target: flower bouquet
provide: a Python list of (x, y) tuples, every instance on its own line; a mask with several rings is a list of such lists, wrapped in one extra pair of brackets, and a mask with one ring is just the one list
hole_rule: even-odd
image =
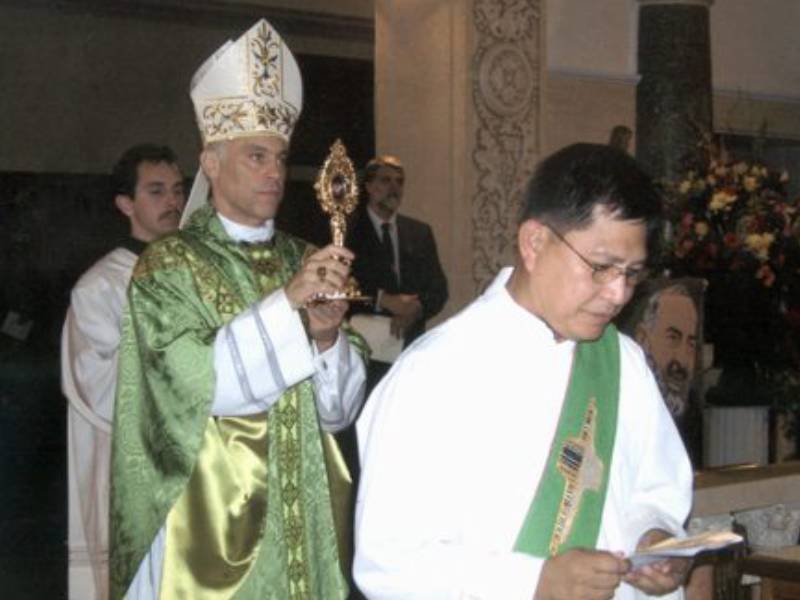
[(706, 169), (690, 170), (681, 181), (667, 186), (666, 201), (668, 215), (665, 266), (673, 276), (703, 276), (709, 283), (706, 299), (706, 339), (715, 344), (715, 363), (723, 369), (719, 385), (708, 393), (709, 403), (733, 405), (766, 404), (783, 407), (796, 404), (800, 367), (800, 209), (797, 199), (789, 199), (785, 192), (788, 172), (772, 172), (762, 164), (711, 160)]

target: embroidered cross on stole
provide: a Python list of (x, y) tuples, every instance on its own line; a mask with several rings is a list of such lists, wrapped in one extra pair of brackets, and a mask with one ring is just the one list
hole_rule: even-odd
[(570, 381), (545, 469), (516, 541), (514, 550), (536, 556), (546, 558), (576, 547), (595, 547), (599, 531), (606, 494), (616, 431), (619, 393), (619, 342), (617, 330), (613, 325), (609, 325), (601, 338), (593, 342), (580, 342), (576, 346)]

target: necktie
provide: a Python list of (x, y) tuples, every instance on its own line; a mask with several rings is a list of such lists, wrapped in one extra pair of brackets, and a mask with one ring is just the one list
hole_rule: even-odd
[(395, 270), (395, 266), (394, 249), (390, 232), (390, 224), (384, 221), (381, 225), (382, 234), (381, 237), (381, 241), (385, 257), (387, 258), (390, 269), (387, 279), (388, 282), (386, 291), (393, 293), (397, 292), (398, 282)]

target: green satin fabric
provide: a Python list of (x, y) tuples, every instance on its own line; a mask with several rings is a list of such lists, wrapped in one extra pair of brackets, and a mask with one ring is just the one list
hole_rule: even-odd
[[(343, 455), (333, 435), (328, 433), (323, 433), (322, 441), (331, 499), (333, 516), (339, 552), (339, 559), (344, 573), (349, 573), (352, 567), (351, 560), (353, 552), (351, 536), (352, 530), (352, 513), (353, 499), (352, 478)], [(363, 352), (367, 352), (366, 347)]]
[(167, 517), (165, 552), (160, 594), (162, 598), (193, 598), (198, 600), (216, 598), (230, 598), (252, 567), (263, 531), (267, 500), (267, 476), (264, 458), (267, 454), (267, 420), (261, 415), (250, 417), (209, 419), (197, 463), (187, 486)]
[[(348, 522), (337, 514), (348, 501), (337, 498), (349, 478), (337, 468), (317, 420), (313, 387), (308, 380), (290, 388), (268, 413), (244, 418), (212, 418), (209, 413), (214, 390), (213, 343), (218, 329), (266, 293), (284, 284), (310, 250), (303, 241), (278, 233), (273, 248), (260, 248), (257, 255), (230, 240), (210, 207), (196, 212), (185, 230), (151, 244), (134, 271), (123, 326), (113, 440), (110, 549), (112, 598), (122, 598), (159, 529), (166, 523), (167, 542), (162, 587), (162, 598), (345, 598), (347, 591), (338, 555), (336, 524)], [(363, 349), (363, 341), (353, 335), (350, 339)]]

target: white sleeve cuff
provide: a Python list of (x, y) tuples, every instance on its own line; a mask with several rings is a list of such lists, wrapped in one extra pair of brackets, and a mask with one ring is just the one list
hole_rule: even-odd
[(285, 383), (284, 389), (289, 387), (311, 376), (314, 371), (313, 356), (310, 343), (298, 311), (292, 308), (283, 288), (266, 297), (259, 305), (256, 314), (257, 328), (255, 334), (259, 336), (268, 357), (270, 356), (268, 345), (272, 343), (272, 354), (275, 358), (279, 369)]
[(315, 386), (318, 412), (322, 429), (328, 432), (336, 432), (348, 426), (355, 420), (363, 403), (366, 384), (366, 371), (363, 360), (342, 330), (339, 330), (336, 343), (323, 353), (315, 355), (316, 369), (313, 379)]
[(659, 529), (670, 533), (677, 537), (685, 537), (685, 532), (681, 524), (676, 522), (667, 515), (653, 511), (643, 510), (637, 514), (635, 513), (626, 519), (626, 534), (625, 539), (630, 540), (632, 547), (625, 549), (629, 552), (635, 551), (640, 539), (644, 534), (653, 529)]
[(251, 414), (267, 410), (287, 388), (311, 376), (314, 371), (312, 351), (298, 312), (292, 308), (281, 288), (238, 316), (218, 331), (215, 342), (215, 368), (217, 377), (214, 404), (211, 412), (217, 416)]
[(315, 378), (324, 384), (335, 384), (337, 380), (338, 370), (346, 370), (349, 366), (349, 353), (346, 351), (349, 345), (347, 338), (340, 330), (337, 335), (337, 339), (333, 345), (323, 352), (319, 352), (316, 344), (312, 344), (315, 368)]

